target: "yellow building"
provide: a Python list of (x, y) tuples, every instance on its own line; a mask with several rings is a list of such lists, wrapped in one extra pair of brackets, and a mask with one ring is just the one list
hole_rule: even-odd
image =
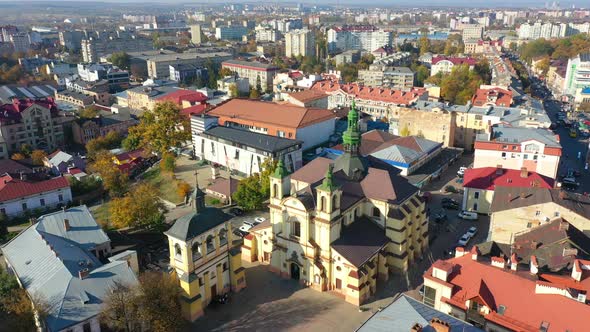
[(177, 278), (182, 289), (181, 295), (182, 313), (185, 318), (192, 321), (203, 315), (203, 310), (216, 296), (232, 291), (237, 292), (246, 286), (244, 269), (241, 264), (240, 248), (233, 246), (231, 225), (230, 220), (231, 216), (218, 209), (210, 207), (205, 207), (204, 194), (197, 186), (193, 199), (194, 211), (178, 219), (174, 224), (165, 234), (168, 238), (170, 254), (170, 265)]
[(292, 174), (288, 174), (281, 159), (271, 179), (270, 221), (259, 225), (246, 237), (242, 251), (242, 258), (249, 261), (259, 260), (269, 265), (269, 269), (285, 278), (289, 278), (320, 291), (332, 291), (351, 303), (359, 305), (375, 294), (377, 282), (387, 279), (391, 272), (405, 271), (414, 260), (421, 256), (428, 243), (428, 231), (425, 204), (417, 194), (418, 189), (412, 185), (391, 166), (373, 157), (363, 157), (359, 155), (360, 134), (358, 128), (358, 115), (353, 104), (348, 116), (348, 128), (343, 137), (345, 153), (337, 159), (318, 158)]

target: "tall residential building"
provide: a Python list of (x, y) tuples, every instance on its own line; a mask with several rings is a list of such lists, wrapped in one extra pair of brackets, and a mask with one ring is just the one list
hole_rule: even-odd
[(91, 37), (87, 39), (83, 39), (81, 42), (83, 61), (89, 63), (99, 62), (99, 57), (116, 52), (138, 52), (152, 50), (154, 49), (153, 42), (151, 39), (139, 37), (134, 35), (121, 34), (119, 35), (100, 37)]
[(286, 56), (290, 57), (303, 56), (315, 56), (315, 37), (312, 31), (305, 29), (299, 30), (293, 30), (285, 34), (285, 52)]
[(348, 128), (343, 135), (344, 153), (335, 160), (321, 157), (314, 160), (292, 174), (285, 168), (281, 159), (270, 179), (270, 220), (255, 227), (245, 239), (242, 249), (242, 258), (251, 261), (257, 260), (269, 265), (269, 270), (287, 278), (293, 279), (318, 291), (336, 293), (347, 302), (360, 306), (375, 294), (377, 285), (387, 280), (392, 272), (403, 272), (417, 260), (428, 246), (428, 221), (424, 202), (418, 195), (418, 189), (401, 176), (396, 168), (371, 156), (361, 156), (360, 148), (359, 116), (353, 105), (348, 115)]
[(85, 35), (84, 31), (60, 31), (59, 34), (60, 45), (70, 50), (76, 51), (81, 49), (81, 42)]
[(345, 50), (354, 49), (371, 52), (383, 46), (392, 44), (392, 32), (390, 31), (381, 30), (373, 26), (344, 26), (329, 29), (327, 35), (328, 48), (330, 52), (334, 52), (338, 50), (345, 51)]
[(374, 64), (369, 66), (369, 70), (359, 70), (358, 75), (358, 80), (368, 86), (377, 87), (384, 87), (398, 89), (410, 89), (414, 86), (415, 78), (415, 73), (410, 68), (406, 67), (387, 66), (378, 64)]
[(202, 36), (201, 25), (197, 24), (196, 25), (192, 25), (190, 26), (191, 32), (191, 42), (194, 44), (200, 44), (202, 41)]
[(274, 42), (278, 41), (281, 37), (281, 33), (279, 31), (267, 26), (262, 26), (260, 25), (255, 28), (255, 37), (257, 42)]
[(568, 60), (567, 69), (566, 68), (565, 86), (564, 90), (565, 94), (575, 95), (577, 90), (583, 88), (590, 86), (590, 53), (584, 53)]
[(18, 32), (18, 28), (15, 26), (9, 25), (4, 26), (0, 27), (0, 42), (10, 42), (10, 37), (12, 34), (16, 34)]
[(279, 72), (279, 68), (271, 64), (267, 64), (259, 62), (235, 60), (227, 60), (222, 63), (222, 68), (227, 68), (236, 73), (239, 78), (247, 78), (249, 81), (250, 87), (256, 88), (259, 83), (260, 87), (263, 91), (271, 91), (273, 82), (275, 75)]
[(480, 40), (483, 36), (484, 28), (482, 25), (478, 24), (463, 24), (462, 27), (462, 37), (463, 41), (468, 40), (475, 39)]
[(19, 32), (11, 35), (9, 37), (15, 52), (27, 52), (30, 48), (31, 44), (29, 35), (28, 34), (23, 32)]

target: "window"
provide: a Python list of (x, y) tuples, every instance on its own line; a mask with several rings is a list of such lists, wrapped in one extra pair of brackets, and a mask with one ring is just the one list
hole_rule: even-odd
[(274, 183), (276, 184), (273, 184), (273, 196), (274, 198), (278, 198), (278, 184)]
[(504, 150), (508, 149), (508, 146), (507, 145), (503, 145), (502, 148)]
[(181, 248), (179, 244), (175, 244), (174, 249), (175, 247), (175, 255), (178, 257), (176, 258), (180, 258), (182, 254), (182, 252)]
[(524, 154), (523, 157), (525, 160), (528, 160), (528, 154)]
[(221, 229), (219, 233), (219, 239), (220, 245), (224, 245), (227, 244), (228, 240), (227, 239), (227, 231), (225, 229)]
[(214, 239), (212, 235), (210, 235), (207, 237), (206, 244), (207, 250), (207, 254), (209, 254), (214, 251), (215, 251)]
[(214, 157), (215, 155), (215, 149), (214, 142), (211, 142), (211, 153)]
[(204, 282), (203, 283), (203, 279), (204, 278), (200, 277), (198, 279), (199, 286), (203, 286)]
[(239, 158), (239, 149), (235, 149), (235, 152), (234, 159), (238, 160)]
[(285, 132), (279, 130), (278, 132), (277, 130), (277, 136), (280, 137), (285, 137)]
[(45, 200), (44, 199), (40, 199), (40, 204), (41, 206), (45, 206)]
[(192, 249), (192, 253), (193, 261), (195, 261), (202, 257), (201, 246), (202, 245), (198, 242), (195, 242), (192, 246), (191, 251)]
[(92, 325), (88, 322), (89, 323), (85, 323), (83, 326), (83, 332), (90, 332), (92, 331), (91, 326)]
[(560, 216), (560, 212), (559, 211), (555, 211), (554, 213), (554, 217), (559, 217)]
[(296, 237), (300, 237), (300, 222), (296, 221), (293, 221), (291, 224), (292, 229), (291, 230), (291, 235)]
[(63, 195), (61, 194), (58, 195), (58, 199), (61, 203), (63, 200)]
[(530, 222), (527, 223), (527, 228), (531, 228), (532, 227), (532, 223)]
[(326, 212), (327, 212), (326, 196), (322, 196), (320, 200), (320, 210)]
[(27, 203), (22, 203), (22, 210), (27, 210)]
[(334, 195), (332, 199), (332, 209), (334, 210), (339, 208), (338, 200), (336, 195)]
[(504, 160), (505, 159), (507, 154), (505, 153), (507, 152), (502, 152), (501, 156)]
[(225, 262), (223, 264), (223, 271), (227, 271), (228, 269), (228, 264), (229, 263)]
[(380, 217), (381, 215), (380, 211), (377, 207), (373, 207), (373, 209), (372, 213), (373, 217)]
[(476, 211), (478, 210), (478, 205), (479, 204), (475, 203), (473, 205), (473, 210)]
[(474, 199), (479, 199), (480, 192), (474, 192)]
[(541, 211), (537, 210), (535, 214), (537, 216), (539, 216), (541, 213)]
[(1, 208), (0, 210), (0, 214), (5, 216), (6, 214), (6, 209), (5, 208)]
[(423, 303), (429, 306), (434, 307), (436, 295), (436, 289), (426, 286), (424, 286), (424, 292)]
[(536, 161), (538, 160), (538, 155), (533, 155), (533, 160)]

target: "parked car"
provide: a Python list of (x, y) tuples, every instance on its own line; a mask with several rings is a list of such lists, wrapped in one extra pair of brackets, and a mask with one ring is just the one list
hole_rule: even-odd
[(241, 238), (248, 234), (248, 232), (244, 232), (239, 229), (233, 229), (233, 234)]
[(477, 220), (478, 218), (478, 217), (477, 213), (473, 212), (465, 211), (461, 211), (458, 215), (459, 218), (467, 220)]
[(469, 228), (466, 234), (468, 234), (472, 237), (475, 236), (478, 230), (478, 228), (474, 226), (473, 226)]
[(446, 203), (459, 204), (459, 202), (458, 201), (448, 197), (443, 197), (441, 201), (442, 203)]
[(256, 217), (255, 220), (257, 223), (261, 223), (267, 220), (265, 219), (267, 218), (261, 217)]
[(249, 233), (250, 229), (254, 226), (251, 223), (245, 222), (239, 228), (240, 231), (247, 233)]
[(465, 234), (458, 240), (457, 244), (460, 246), (466, 246), (469, 241), (471, 240), (471, 236), (467, 234)]
[(441, 211), (434, 212), (432, 215), (433, 220), (438, 223), (440, 223), (444, 221), (445, 220), (447, 220), (447, 216), (445, 212), (441, 210)]
[(455, 202), (447, 201), (448, 202), (443, 202), (442, 205), (443, 208), (455, 210), (459, 210), (460, 206), (459, 204)]
[(457, 176), (462, 177), (463, 177), (464, 173), (467, 168), (468, 167), (460, 167), (457, 173)]
[(229, 213), (235, 216), (239, 216), (243, 215), (244, 211), (241, 209), (237, 207), (233, 207), (228, 210)]
[(579, 186), (580, 185), (579, 182), (576, 182), (575, 178), (569, 177), (567, 177), (562, 180), (561, 185), (562, 188), (568, 190), (576, 190)]

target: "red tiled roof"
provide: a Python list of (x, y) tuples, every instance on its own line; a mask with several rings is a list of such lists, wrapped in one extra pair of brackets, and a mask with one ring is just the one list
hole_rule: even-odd
[(472, 188), (486, 190), (495, 190), (495, 186), (512, 187), (524, 187), (553, 188), (554, 180), (550, 178), (534, 172), (527, 172), (527, 177), (521, 177), (521, 170), (502, 169), (498, 169), (494, 167), (482, 167), (484, 168), (468, 169), (466, 170), (464, 176), (464, 182), (463, 186), (467, 188)]
[(432, 58), (432, 65), (436, 65), (438, 62), (446, 60), (449, 61), (455, 65), (467, 64), (470, 66), (476, 65), (477, 61), (477, 60), (473, 58), (467, 57), (454, 57), (440, 56), (436, 56)]
[(208, 112), (209, 115), (220, 117), (220, 124), (225, 121), (230, 121), (238, 123), (259, 126), (258, 124), (263, 123), (285, 128), (302, 128), (317, 123), (323, 122), (335, 118), (334, 112), (325, 109), (315, 108), (307, 108), (289, 104), (280, 104), (269, 102), (241, 99), (231, 99)]
[(136, 149), (136, 150), (125, 152), (115, 155), (115, 158), (120, 161), (124, 161), (130, 159), (135, 159), (143, 156), (144, 150), (142, 149)]
[(178, 89), (178, 90), (167, 94), (163, 96), (156, 99), (158, 101), (170, 101), (176, 104), (180, 105), (184, 101), (190, 102), (192, 104), (197, 103), (201, 103), (205, 102), (208, 98), (202, 93), (197, 91), (182, 89)]
[(199, 104), (180, 110), (180, 114), (188, 118), (192, 115), (200, 115), (205, 112), (209, 105), (205, 104)]
[(219, 193), (227, 197), (231, 197), (231, 196), (237, 189), (240, 180), (233, 178), (228, 179), (222, 178), (218, 178), (206, 189), (209, 191)]
[(54, 99), (50, 97), (47, 98), (34, 100), (30, 99), (13, 99), (13, 102), (10, 104), (6, 104), (0, 105), (0, 121), (13, 120), (17, 121), (21, 119), (20, 113), (24, 111), (33, 105), (37, 105), (50, 110), (52, 114), (58, 113), (58, 108), (54, 101)]
[[(509, 107), (512, 103), (512, 92), (504, 89), (495, 87), (490, 89), (478, 89), (472, 99), (472, 104), (475, 106), (482, 106), (488, 104), (492, 104), (498, 106)], [(489, 100), (494, 98), (494, 97), (496, 98), (495, 102), (492, 102)]]
[(488, 263), (473, 260), (469, 254), (464, 256), (447, 260), (457, 266), (454, 273), (449, 276), (446, 282), (432, 277), (432, 267), (426, 271), (424, 277), (444, 284), (450, 283), (453, 287), (452, 302), (465, 309), (464, 303), (469, 299), (478, 296), (491, 305), (498, 306), (502, 305), (506, 308), (501, 316), (494, 311), (485, 318), (503, 325), (517, 326), (519, 331), (529, 331), (533, 326), (535, 331), (544, 322), (549, 322), (551, 330), (560, 331), (585, 331), (588, 325), (588, 319), (590, 312), (590, 306), (561, 295), (551, 294), (536, 294), (535, 290), (537, 281), (511, 270), (497, 268)]
[(60, 177), (38, 182), (31, 182), (13, 178), (9, 175), (4, 175), (0, 177), (0, 201), (5, 201), (22, 198), (29, 196), (63, 188), (69, 188), (69, 181), (64, 177)]
[(327, 98), (327, 94), (324, 93), (320, 91), (312, 90), (303, 90), (303, 91), (288, 93), (289, 96), (294, 99), (303, 103), (320, 99), (325, 98)]
[(332, 93), (340, 91), (353, 96), (357, 99), (378, 101), (407, 105), (414, 102), (427, 91), (425, 88), (413, 88), (409, 91), (405, 91), (388, 88), (378, 88), (361, 85), (354, 83), (343, 84), (331, 82), (320, 81), (313, 84), (311, 88), (312, 90), (321, 91), (327, 93)]

